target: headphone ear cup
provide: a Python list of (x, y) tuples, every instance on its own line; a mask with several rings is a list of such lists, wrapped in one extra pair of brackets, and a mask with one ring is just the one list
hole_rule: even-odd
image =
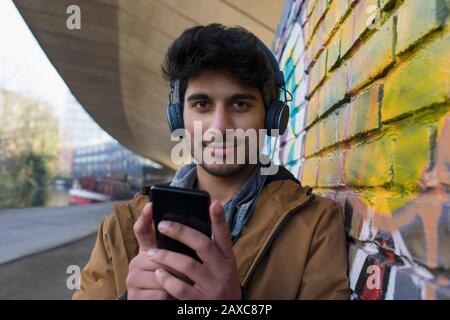
[(167, 120), (169, 127), (170, 131), (172, 132), (174, 131), (172, 111), (172, 105), (169, 103), (167, 106), (166, 110), (166, 114)]
[(282, 107), (281, 105), (278, 114), (278, 126), (280, 135), (283, 135), (286, 131), (290, 117), (290, 112), (288, 104), (284, 102), (282, 102)]
[(268, 136), (272, 136), (271, 129), (279, 129), (279, 135), (283, 135), (286, 130), (289, 118), (289, 109), (288, 105), (284, 102), (279, 100), (272, 100), (269, 104), (266, 111), (265, 123), (265, 127)]
[(167, 119), (171, 132), (173, 132), (177, 129), (185, 128), (184, 127), (183, 115), (181, 106), (179, 103), (173, 104), (169, 103), (167, 107)]
[(270, 137), (271, 133), (270, 130), (272, 129), (276, 129), (274, 126), (275, 121), (274, 120), (274, 119), (276, 116), (278, 104), (276, 102), (278, 101), (271, 100), (268, 105), (266, 109), (265, 120), (265, 128), (267, 131), (267, 135), (269, 135)]

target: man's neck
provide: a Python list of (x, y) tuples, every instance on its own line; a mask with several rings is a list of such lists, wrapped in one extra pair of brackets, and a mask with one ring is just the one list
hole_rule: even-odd
[(209, 173), (201, 166), (197, 165), (197, 187), (198, 189), (207, 191), (210, 195), (212, 200), (217, 200), (223, 205), (229, 201), (240, 189), (245, 183), (250, 175), (256, 167), (256, 165), (249, 165), (243, 170), (231, 176), (215, 176)]

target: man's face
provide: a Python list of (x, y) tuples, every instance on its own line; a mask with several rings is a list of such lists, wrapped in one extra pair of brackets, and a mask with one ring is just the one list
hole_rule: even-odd
[[(231, 139), (226, 139), (226, 130), (234, 129), (255, 130), (257, 135), (257, 151), (262, 147), (258, 144), (259, 138), (259, 130), (264, 128), (265, 109), (260, 90), (240, 84), (237, 78), (225, 69), (205, 71), (198, 76), (188, 80), (187, 86), (184, 97), (184, 106), (183, 113), (185, 129), (190, 133), (192, 149), (195, 139), (200, 139), (202, 155), (208, 153), (216, 160), (208, 161), (203, 157), (200, 161), (191, 148), (191, 153), (207, 172), (216, 176), (229, 176), (244, 170), (248, 165), (249, 139)], [(200, 121), (202, 137), (196, 137), (194, 133), (200, 130), (194, 131), (194, 121)], [(207, 137), (211, 132), (220, 133), (221, 141), (213, 141), (215, 138)], [(245, 159), (244, 163), (238, 160), (241, 153), (245, 151)]]

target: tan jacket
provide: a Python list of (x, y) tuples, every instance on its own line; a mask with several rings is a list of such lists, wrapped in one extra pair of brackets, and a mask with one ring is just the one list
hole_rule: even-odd
[[(311, 188), (302, 186), (291, 180), (277, 180), (269, 183), (264, 187), (258, 200), (253, 215), (233, 248), (236, 258), (245, 299), (347, 299), (350, 293), (347, 274), (347, 251), (342, 212), (334, 201), (312, 194)], [(99, 227), (96, 243), (89, 260), (82, 272), (80, 289), (73, 294), (73, 299), (116, 299), (126, 291), (125, 281), (128, 273), (128, 264), (138, 251), (138, 245), (133, 232), (133, 225), (148, 201), (148, 187), (143, 187), (140, 193), (131, 200), (125, 203), (116, 204), (112, 214), (103, 219)]]

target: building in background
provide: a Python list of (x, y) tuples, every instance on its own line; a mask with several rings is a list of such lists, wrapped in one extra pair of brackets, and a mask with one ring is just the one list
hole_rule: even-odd
[(75, 148), (73, 152), (72, 174), (74, 178), (79, 179), (86, 176), (105, 177), (121, 177), (126, 176), (126, 180), (131, 184), (134, 189), (145, 183), (153, 183), (156, 181), (164, 181), (170, 179), (172, 172), (160, 164), (137, 155), (125, 148), (115, 141), (109, 142)]
[(131, 198), (140, 188), (143, 184), (150, 185), (169, 181), (173, 175), (173, 171), (155, 162), (137, 155), (125, 148), (115, 141), (111, 141), (92, 145), (79, 147), (74, 149), (73, 153), (72, 164), (73, 187), (69, 192), (69, 204), (79, 205), (80, 204), (87, 204), (117, 200), (123, 200)]
[(59, 131), (62, 144), (60, 151), (59, 171), (66, 177), (72, 175), (73, 155), (75, 149), (82, 147), (111, 142), (115, 141), (112, 137), (103, 130), (89, 115), (82, 107), (72, 94), (68, 90), (64, 105), (53, 108), (59, 120)]
[(66, 104), (61, 108), (56, 108), (55, 111), (59, 119), (61, 140), (63, 144), (60, 151), (60, 170), (64, 170), (69, 176), (79, 180), (84, 177), (93, 176), (98, 178), (111, 177), (121, 180), (125, 179), (133, 191), (145, 183), (152, 183), (169, 180), (173, 173), (173, 171), (158, 163), (140, 156), (125, 148), (100, 127), (82, 107), (72, 94), (67, 93)]

